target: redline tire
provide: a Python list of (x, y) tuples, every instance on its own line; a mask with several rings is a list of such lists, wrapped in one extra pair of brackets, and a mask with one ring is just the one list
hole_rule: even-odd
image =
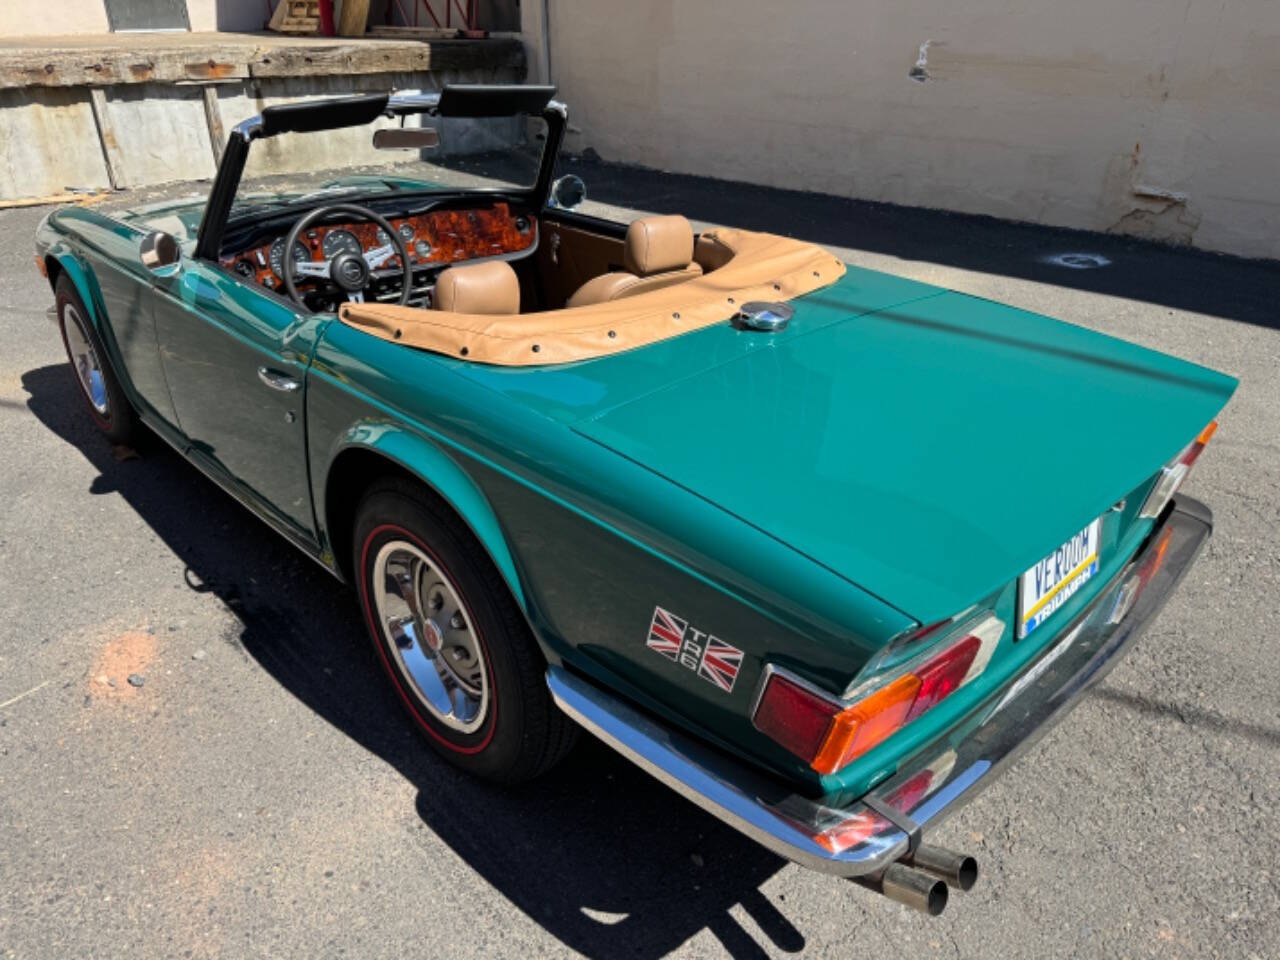
[[(123, 390), (107, 355), (102, 341), (91, 321), (89, 313), (72, 280), (64, 273), (59, 277), (55, 287), (55, 304), (60, 334), (70, 365), (76, 393), (81, 396), (92, 419), (105, 436), (114, 444), (134, 445), (139, 432), (140, 424)], [(100, 379), (91, 388), (82, 367), (86, 362), (92, 366), (92, 370)], [(90, 391), (100, 389), (101, 395), (97, 405)]]
[[(522, 615), (489, 557), (458, 517), (426, 487), (402, 478), (379, 481), (366, 491), (357, 510), (353, 540), (353, 565), (359, 598), (376, 657), (405, 711), (433, 748), (453, 764), (478, 777), (506, 784), (534, 778), (558, 762), (572, 748), (577, 727), (553, 704), (545, 682), (546, 663)], [(440, 690), (429, 690), (436, 674), (425, 671), (425, 652), (440, 642), (429, 662), (434, 669), (450, 649), (463, 659), (454, 661), (466, 668), (450, 690), (449, 714), (441, 710)], [(408, 594), (413, 612), (412, 627), (399, 634), (409, 616), (387, 617), (388, 609), (404, 600), (388, 583), (409, 576), (409, 565), (397, 567), (398, 577), (391, 577), (389, 566), (378, 567), (374, 560), (385, 557), (418, 559)], [(447, 635), (470, 638), (452, 648), (427, 608), (442, 586), (457, 602), (463, 628)], [(456, 707), (483, 700), (484, 715), (471, 717)], [(447, 613), (452, 599), (441, 608)]]

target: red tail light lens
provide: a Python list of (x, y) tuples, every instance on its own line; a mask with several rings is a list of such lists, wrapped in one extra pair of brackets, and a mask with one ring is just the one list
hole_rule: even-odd
[(971, 635), (966, 637), (918, 670), (915, 674), (920, 677), (921, 683), (919, 691), (906, 720), (910, 721), (946, 697), (961, 685), (982, 645), (980, 638)]
[(775, 673), (769, 678), (753, 719), (755, 726), (793, 754), (806, 758), (816, 756), (820, 751), (832, 718), (832, 705), (818, 694)]
[(899, 674), (876, 683), (866, 694), (851, 702), (837, 699), (776, 668), (769, 672), (752, 720), (756, 727), (790, 752), (803, 759), (817, 772), (827, 774), (836, 772), (884, 740), (980, 674), (988, 662), (1005, 626), (996, 617), (988, 615), (967, 624), (949, 644), (944, 639), (941, 652), (930, 651), (903, 667)]

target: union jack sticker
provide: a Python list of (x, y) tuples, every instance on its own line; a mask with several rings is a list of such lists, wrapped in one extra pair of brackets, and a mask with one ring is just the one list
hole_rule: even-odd
[(657, 605), (654, 611), (646, 644), (650, 649), (696, 673), (700, 677), (727, 693), (732, 692), (743, 658), (743, 651), (691, 625), (688, 621)]

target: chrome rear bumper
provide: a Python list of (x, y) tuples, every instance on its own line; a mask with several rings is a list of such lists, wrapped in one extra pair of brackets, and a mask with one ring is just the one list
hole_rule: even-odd
[(1084, 692), (1103, 677), (1158, 612), (1212, 531), (1212, 514), (1205, 505), (1182, 496), (1131, 562), (1039, 658), (969, 715), (947, 737), (901, 763), (896, 774), (847, 807), (833, 808), (799, 795), (742, 762), (654, 719), (560, 666), (548, 669), (547, 681), (554, 700), (575, 721), (678, 792), (779, 855), (821, 872), (851, 877), (877, 874), (908, 851), (910, 829), (932, 827), (970, 800), (1007, 765), (1074, 706)]

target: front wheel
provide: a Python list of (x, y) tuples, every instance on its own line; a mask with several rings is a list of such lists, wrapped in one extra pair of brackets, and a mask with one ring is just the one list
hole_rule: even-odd
[(137, 419), (109, 362), (102, 342), (89, 319), (89, 314), (74, 284), (64, 273), (56, 283), (56, 312), (63, 341), (79, 391), (87, 404), (90, 415), (101, 430), (112, 443), (129, 445), (135, 442), (139, 426)]
[(555, 764), (572, 745), (576, 728), (553, 704), (545, 684), (545, 662), (520, 612), (490, 559), (463, 524), (426, 489), (401, 479), (381, 482), (365, 493), (357, 513), (353, 556), (361, 603), (377, 656), (407, 713), (437, 751), (454, 764), (478, 776), (501, 783), (531, 779)]

